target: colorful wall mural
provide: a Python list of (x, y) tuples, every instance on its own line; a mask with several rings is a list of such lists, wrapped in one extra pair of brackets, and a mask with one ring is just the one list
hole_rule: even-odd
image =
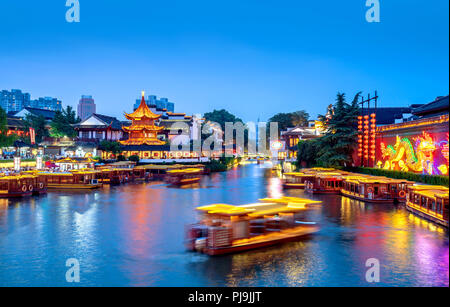
[(448, 125), (446, 130), (437, 132), (431, 131), (424, 131), (395, 134), (395, 131), (377, 137), (377, 159), (376, 166), (383, 169), (405, 171), (434, 175), (448, 175), (449, 169), (449, 136)]

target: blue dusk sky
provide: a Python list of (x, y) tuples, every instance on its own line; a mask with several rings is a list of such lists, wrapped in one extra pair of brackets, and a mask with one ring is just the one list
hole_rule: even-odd
[(425, 103), (449, 92), (449, 0), (423, 1), (381, 0), (381, 23), (367, 23), (365, 0), (331, 1), (208, 0), (136, 1), (80, 0), (81, 23), (67, 23), (65, 0), (0, 0), (0, 89), (21, 89), (31, 94), (33, 98), (44, 96), (58, 97), (66, 105), (76, 106), (81, 95), (93, 95), (97, 105), (97, 112), (122, 118), (123, 112), (131, 112), (133, 103), (142, 90), (175, 102), (176, 111), (192, 114), (224, 108), (246, 121), (265, 120), (276, 113), (305, 109), (314, 117), (325, 112), (326, 106), (333, 102), (338, 91), (345, 92), (349, 98), (359, 90), (366, 94), (378, 90), (381, 106), (404, 106), (414, 103)]

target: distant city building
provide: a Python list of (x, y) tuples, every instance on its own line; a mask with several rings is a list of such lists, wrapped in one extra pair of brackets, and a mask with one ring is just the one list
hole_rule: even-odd
[(10, 90), (12, 91), (2, 90), (0, 94), (0, 106), (4, 109), (6, 113), (13, 113), (17, 112), (21, 110), (26, 106), (30, 105), (30, 93), (23, 93), (21, 90), (15, 89)]
[[(153, 95), (149, 95), (145, 101), (148, 107), (156, 114), (160, 114), (164, 112), (174, 112), (174, 103), (169, 101), (167, 98), (162, 98), (158, 99), (157, 96)], [(141, 101), (141, 99), (136, 99), (136, 103), (134, 105), (134, 111), (138, 108)]]
[(31, 100), (30, 103), (29, 107), (35, 108), (38, 109), (42, 109), (54, 111), (60, 111), (62, 110), (62, 106), (61, 101), (55, 98), (49, 97), (43, 97), (33, 100)]
[(82, 96), (78, 104), (77, 111), (77, 115), (81, 118), (79, 119), (84, 120), (88, 118), (95, 113), (96, 113), (96, 106), (93, 98), (89, 95), (82, 95)]
[(0, 106), (8, 113), (15, 113), (27, 107), (56, 111), (61, 110), (62, 108), (61, 101), (56, 98), (49, 97), (45, 97), (32, 100), (29, 93), (24, 93), (18, 89), (12, 89), (11, 91), (5, 90), (0, 91)]

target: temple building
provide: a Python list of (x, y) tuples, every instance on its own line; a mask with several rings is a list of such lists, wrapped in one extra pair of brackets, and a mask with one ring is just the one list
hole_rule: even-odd
[[(404, 120), (389, 124), (380, 123), (378, 120), (379, 112), (376, 115), (377, 120), (376, 125), (373, 156), (373, 167), (381, 168), (387, 170), (411, 172), (428, 175), (449, 175), (449, 95), (437, 97), (435, 100), (425, 104), (413, 106), (410, 110), (411, 116)], [(367, 165), (367, 158), (355, 157), (356, 165)]]
[[(285, 159), (290, 161), (296, 160), (298, 148), (298, 144), (300, 140), (308, 140), (318, 138), (323, 135), (324, 132), (323, 127), (321, 122), (317, 120), (308, 122), (308, 126), (298, 126), (291, 128), (289, 128), (285, 131), (281, 131), (280, 136), (281, 141), (284, 142)], [(279, 150), (279, 153), (284, 151), (283, 150)]]
[(144, 96), (143, 94), (141, 102), (137, 109), (133, 113), (129, 114), (125, 113), (125, 117), (132, 122), (131, 126), (121, 128), (130, 135), (127, 140), (119, 141), (123, 145), (164, 145), (165, 142), (157, 138), (158, 132), (162, 131), (165, 127), (160, 127), (155, 125), (155, 121), (161, 117), (161, 114), (155, 114), (150, 110), (145, 102)]
[(77, 133), (77, 142), (90, 143), (96, 145), (100, 142), (104, 140), (109, 141), (117, 141), (123, 139), (125, 136), (122, 127), (129, 125), (129, 123), (120, 121), (117, 118), (96, 113), (94, 113), (79, 123), (74, 125), (74, 128)]
[(142, 159), (165, 159), (194, 158), (198, 155), (189, 151), (182, 152), (181, 150), (171, 151), (169, 142), (173, 139), (170, 128), (168, 124), (173, 122), (178, 115), (183, 121), (187, 120), (190, 121), (190, 117), (186, 119), (184, 113), (177, 114), (169, 112), (170, 117), (165, 120), (161, 118), (164, 114), (156, 114), (147, 106), (143, 91), (141, 102), (135, 111), (129, 114), (125, 112), (125, 117), (131, 121), (131, 125), (122, 127), (123, 131), (128, 134), (128, 139), (119, 141), (122, 146), (122, 154), (127, 157), (134, 155), (138, 156)]

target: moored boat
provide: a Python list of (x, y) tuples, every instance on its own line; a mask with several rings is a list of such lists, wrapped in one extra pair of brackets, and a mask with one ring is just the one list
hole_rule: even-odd
[(198, 183), (200, 180), (202, 172), (202, 169), (196, 168), (185, 168), (187, 169), (183, 169), (173, 170), (167, 171), (164, 181), (172, 185), (178, 185), (178, 186), (191, 184)]
[(30, 196), (32, 195), (34, 190), (35, 184), (35, 176), (26, 174), (24, 175), (14, 175), (4, 176), (0, 177), (0, 198), (10, 198)]
[(408, 186), (406, 209), (420, 216), (443, 226), (449, 227), (449, 188), (441, 186), (418, 185)]
[(74, 170), (70, 172), (38, 172), (37, 175), (45, 177), (47, 183), (48, 189), (96, 189), (102, 187), (102, 183), (99, 182), (97, 178), (99, 172), (92, 170)]
[(341, 173), (335, 172), (322, 172), (316, 174), (310, 178), (305, 181), (305, 191), (309, 193), (318, 194), (340, 194), (340, 190), (342, 186), (343, 179)]
[(134, 169), (124, 168), (113, 168), (106, 167), (99, 169), (96, 178), (100, 182), (104, 184), (112, 184), (112, 185), (116, 184), (116, 185), (129, 182), (133, 180), (134, 179), (133, 170)]
[(191, 225), (187, 230), (187, 249), (211, 255), (219, 255), (238, 252), (273, 245), (284, 242), (292, 241), (318, 231), (318, 227), (315, 223), (302, 221), (300, 213), (308, 209), (310, 204), (318, 204), (322, 202), (292, 197), (276, 199), (261, 199), (260, 203), (238, 206), (223, 204), (215, 204), (196, 208), (201, 214), (201, 220), (199, 224)]
[(413, 182), (400, 179), (394, 179), (383, 177), (360, 175), (351, 175), (349, 176), (344, 176), (344, 181), (341, 190), (342, 195), (359, 200), (368, 202), (379, 203), (406, 202), (407, 188), (415, 183)]
[(38, 172), (34, 170), (30, 170), (32, 171), (24, 171), (20, 173), (22, 176), (33, 179), (32, 180), (32, 184), (33, 186), (32, 191), (32, 195), (37, 195), (46, 194), (47, 192), (47, 182), (46, 177), (42, 176), (39, 176)]
[(307, 174), (302, 172), (288, 172), (290, 173), (285, 173), (283, 174), (282, 185), (284, 189), (304, 189), (305, 187), (305, 181), (313, 179), (315, 175), (311, 174)]
[(147, 181), (151, 179), (151, 173), (145, 171), (147, 170), (140, 168), (133, 168), (132, 173), (133, 182), (134, 181)]
[(181, 169), (186, 167), (182, 165), (178, 164), (144, 164), (146, 165), (141, 165), (137, 166), (133, 169), (138, 170), (139, 170), (143, 169), (150, 177), (151, 178), (155, 180), (163, 180), (166, 175), (167, 171)]

